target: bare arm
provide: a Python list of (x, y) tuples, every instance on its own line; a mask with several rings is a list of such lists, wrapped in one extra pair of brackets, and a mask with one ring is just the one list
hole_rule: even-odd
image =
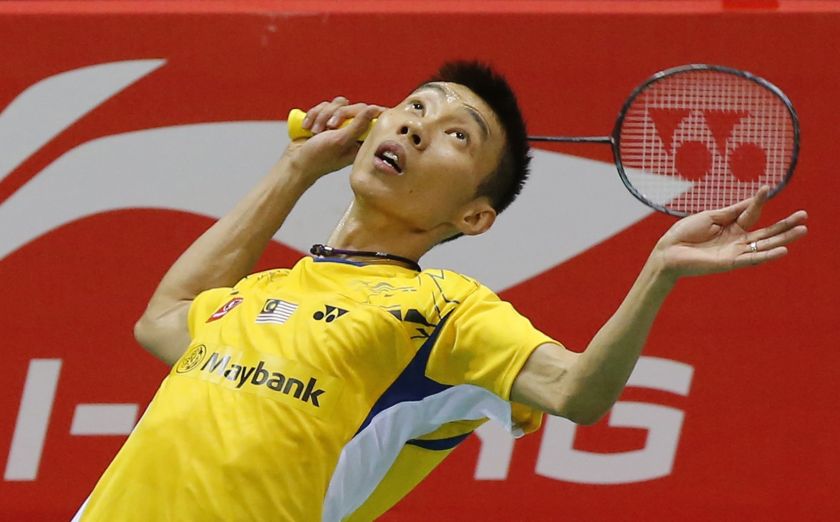
[(275, 165), (267, 176), (225, 216), (218, 221), (193, 243), (168, 270), (152, 296), (144, 313), (135, 326), (135, 336), (140, 344), (154, 355), (170, 365), (180, 357), (190, 341), (187, 326), (187, 314), (191, 302), (198, 294), (207, 289), (233, 285), (251, 270), (267, 244), (309, 185), (285, 157)]
[(511, 395), (512, 400), (529, 404), (552, 414), (563, 416), (581, 424), (591, 424), (598, 420), (615, 402), (628, 379), (641, 352), (659, 308), (667, 296), (673, 283), (661, 275), (654, 262), (648, 261), (627, 296), (614, 314), (602, 327), (581, 355), (554, 344), (541, 345), (529, 358), (516, 380)]
[[(511, 399), (584, 424), (594, 423), (606, 413), (617, 399), (628, 379), (642, 350), (659, 309), (678, 278), (682, 276), (707, 274), (755, 265), (783, 257), (787, 252), (786, 245), (805, 235), (807, 213), (800, 211), (769, 227), (751, 232), (746, 231), (755, 224), (767, 199), (767, 189), (762, 189), (755, 197), (725, 209), (695, 215), (677, 222), (659, 242), (620, 307), (598, 332), (582, 354), (576, 354), (554, 344), (545, 344), (535, 350), (514, 382)], [(748, 244), (757, 241), (756, 252)]]
[[(314, 112), (328, 117), (338, 113), (340, 117), (329, 128), (337, 127), (347, 117), (356, 116), (352, 124), (343, 129), (325, 132), (305, 142), (294, 142), (265, 177), (228, 213), (203, 234), (181, 255), (164, 276), (151, 298), (144, 313), (135, 325), (135, 337), (141, 345), (158, 358), (171, 365), (180, 357), (190, 342), (187, 320), (188, 310), (193, 299), (204, 290), (232, 285), (249, 273), (272, 237), (282, 224), (300, 197), (318, 178), (351, 163), (358, 149), (356, 137), (366, 130), (370, 120), (382, 111), (379, 107), (362, 105), (346, 106), (346, 99), (337, 98), (332, 102), (319, 105)], [(320, 121), (312, 120), (308, 125), (316, 124)]]

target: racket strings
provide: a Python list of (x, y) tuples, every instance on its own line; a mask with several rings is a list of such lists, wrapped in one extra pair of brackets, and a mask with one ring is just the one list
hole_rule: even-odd
[(761, 185), (780, 186), (786, 178), (791, 165), (795, 139), (791, 116), (786, 105), (774, 92), (754, 81), (737, 75), (711, 70), (685, 72), (663, 78), (650, 84), (637, 94), (625, 111), (619, 138), (619, 154), (629, 183), (648, 201), (680, 214), (692, 213), (729, 205), (752, 195)]

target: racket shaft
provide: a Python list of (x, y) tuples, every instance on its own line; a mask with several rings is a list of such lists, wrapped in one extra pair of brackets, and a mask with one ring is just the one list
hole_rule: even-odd
[(528, 136), (528, 141), (543, 142), (581, 143), (612, 143), (612, 138), (608, 136), (579, 136), (575, 137), (563, 136)]

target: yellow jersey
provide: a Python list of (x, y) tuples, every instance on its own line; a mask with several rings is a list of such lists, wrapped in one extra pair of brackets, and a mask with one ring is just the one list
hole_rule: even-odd
[(487, 418), (497, 420), (517, 436), (538, 428), (542, 416), (534, 410), (508, 402), (512, 383), (534, 348), (552, 340), (489, 290), (470, 278), (445, 270), (416, 271), (394, 265), (353, 263), (342, 259), (304, 258), (292, 268), (272, 270), (248, 276), (233, 287), (205, 291), (193, 301), (189, 314), (190, 345), (165, 378), (145, 413), (76, 516), (78, 521), (310, 521), (371, 520), (385, 511), (412, 489), (460, 442)]

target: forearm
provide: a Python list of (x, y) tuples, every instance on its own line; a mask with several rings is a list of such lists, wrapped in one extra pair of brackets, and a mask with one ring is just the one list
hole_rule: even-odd
[(233, 285), (251, 270), (272, 237), (282, 224), (300, 197), (311, 184), (305, 177), (296, 172), (293, 163), (284, 157), (271, 170), (233, 209), (218, 221), (193, 243), (168, 270), (150, 300), (145, 316), (153, 319), (168, 312), (171, 307), (179, 302), (190, 301), (206, 289)]
[(658, 311), (675, 283), (675, 277), (666, 274), (661, 263), (653, 255), (647, 262), (619, 308), (597, 333), (569, 370), (565, 382), (567, 387), (563, 395), (570, 398), (568, 406), (570, 416), (584, 423), (591, 423), (601, 417), (615, 402), (623, 389), (640, 355)]
[(339, 114), (336, 126), (340, 126), (342, 118), (353, 118), (352, 123), (340, 129), (318, 131), (312, 139), (292, 141), (281, 159), (258, 185), (247, 194), (232, 210), (209, 229), (184, 252), (164, 276), (134, 330), (137, 341), (154, 355), (170, 365), (181, 356), (189, 343), (188, 317), (190, 304), (203, 290), (231, 286), (251, 271), (270, 240), (283, 223), (300, 197), (317, 179), (352, 163), (359, 149), (358, 139), (368, 127), (372, 119), (382, 111), (381, 107), (358, 104), (348, 107), (346, 98), (336, 98), (333, 103), (318, 105), (320, 116), (329, 119)]
[(769, 187), (763, 187), (754, 197), (720, 210), (704, 212), (681, 219), (660, 239), (642, 271), (620, 307), (591, 341), (585, 352), (578, 354), (550, 342), (535, 349), (514, 382), (511, 392), (512, 399), (583, 424), (595, 422), (614, 404), (630, 376), (646, 341), (656, 315), (678, 277), (716, 273), (759, 264), (781, 258), (787, 253), (787, 245), (805, 235), (807, 214), (799, 210), (771, 226), (750, 232), (769, 196)]

